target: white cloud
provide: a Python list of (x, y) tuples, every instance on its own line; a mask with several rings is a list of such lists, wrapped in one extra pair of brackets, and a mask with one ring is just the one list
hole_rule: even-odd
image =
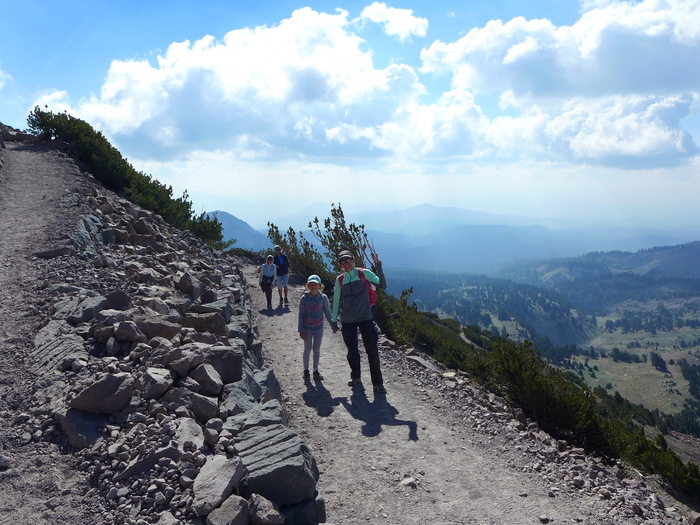
[(427, 19), (414, 16), (412, 9), (401, 9), (389, 7), (383, 2), (374, 2), (369, 6), (365, 7), (361, 13), (360, 18), (382, 25), (387, 35), (392, 36), (396, 36), (402, 42), (408, 41), (413, 36), (425, 37), (429, 23)]
[(0, 71), (0, 90), (2, 90), (7, 83), (13, 79), (13, 77), (7, 73), (5, 73), (1, 68)]
[[(208, 35), (198, 40), (173, 43), (155, 60), (112, 61), (101, 92), (77, 104), (74, 112), (99, 128), (137, 158), (184, 159), (192, 151), (227, 151), (235, 160), (289, 160), (354, 165), (381, 159), (385, 166), (411, 161), (419, 163), (417, 170), (459, 171), (465, 162), (533, 159), (600, 165), (667, 165), (697, 154), (697, 147), (680, 122), (698, 112), (700, 69), (688, 66), (700, 62), (700, 39), (696, 20), (700, 20), (700, 0), (648, 0), (640, 3), (614, 2), (589, 9), (572, 26), (557, 26), (545, 19), (492, 21), (453, 42), (435, 42), (421, 52), (422, 69), (400, 62), (379, 69), (373, 62), (371, 43), (360, 38), (347, 12), (321, 13), (308, 8), (299, 9), (276, 25), (233, 30), (219, 40)], [(428, 24), (408, 10), (395, 9), (377, 1), (363, 10), (361, 18), (382, 24), (387, 32), (402, 39), (424, 34)], [(425, 86), (432, 75), (448, 75), (452, 86), (443, 93), (428, 93)], [(43, 99), (52, 109), (67, 110), (67, 96), (57, 93)], [(482, 107), (484, 95), (500, 103), (492, 108)]]
[(508, 107), (518, 115), (495, 118), (487, 132), (491, 143), (500, 149), (521, 146), (543, 154), (559, 154), (578, 162), (641, 162), (666, 164), (698, 153), (692, 137), (680, 127), (680, 120), (698, 109), (691, 103), (700, 90), (700, 69), (689, 66), (700, 62), (700, 0), (648, 0), (640, 3), (606, 2), (585, 13), (575, 25), (558, 27), (546, 20), (513, 19), (506, 22), (492, 21), (452, 43), (436, 42), (422, 52), (423, 73), (450, 74), (454, 88), (501, 95), (502, 108)]
[(360, 122), (365, 126), (380, 125), (391, 119), (400, 106), (423, 92), (415, 72), (406, 65), (395, 64), (382, 69), (375, 68), (364, 41), (353, 33), (345, 11), (339, 10), (334, 14), (320, 13), (304, 7), (273, 27), (262, 26), (231, 31), (220, 41), (208, 36), (194, 42), (173, 43), (154, 65), (146, 61), (113, 61), (100, 94), (78, 104), (76, 110), (79, 115), (134, 148), (154, 142), (168, 155), (184, 147), (206, 148), (233, 147), (244, 144), (249, 148), (261, 147), (255, 155), (316, 155), (326, 142), (327, 130)]

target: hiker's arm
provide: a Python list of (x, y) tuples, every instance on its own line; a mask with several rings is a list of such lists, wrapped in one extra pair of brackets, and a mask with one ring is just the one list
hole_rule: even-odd
[(324, 293), (323, 298), (323, 309), (324, 315), (328, 321), (335, 332), (337, 329), (337, 323), (333, 321), (330, 305), (330, 303), (328, 298)]
[[(306, 306), (305, 307), (306, 298), (304, 294), (299, 301), (298, 310), (298, 331), (300, 334), (305, 333), (305, 327), (304, 325)], [(303, 340), (305, 337), (300, 335)]]
[(387, 289), (387, 284), (385, 276), (383, 271), (382, 262), (379, 257), (375, 252), (372, 256), (374, 263), (371, 271), (366, 272), (366, 278), (371, 282), (376, 285), (383, 290)]
[(336, 278), (334, 288), (333, 300), (332, 317), (331, 322), (333, 323), (337, 322), (338, 312), (339, 312), (340, 302), (341, 288), (338, 281), (338, 278)]

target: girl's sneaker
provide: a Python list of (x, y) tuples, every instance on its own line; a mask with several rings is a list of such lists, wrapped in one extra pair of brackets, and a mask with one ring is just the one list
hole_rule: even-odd
[(324, 379), (322, 375), (316, 370), (313, 373), (313, 377), (315, 381), (320, 381)]
[(305, 381), (310, 381), (310, 374), (308, 370), (304, 370), (303, 375), (304, 382)]

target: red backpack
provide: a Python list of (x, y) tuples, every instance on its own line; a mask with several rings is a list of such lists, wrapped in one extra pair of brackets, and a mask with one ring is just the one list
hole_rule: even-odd
[[(369, 296), (370, 306), (374, 306), (376, 303), (376, 297), (377, 297), (375, 285), (369, 282), (366, 278), (363, 273), (364, 269), (360, 268), (357, 268), (360, 279), (365, 285), (367, 289)], [(343, 272), (338, 279), (339, 286), (343, 287), (342, 286), (345, 272)]]

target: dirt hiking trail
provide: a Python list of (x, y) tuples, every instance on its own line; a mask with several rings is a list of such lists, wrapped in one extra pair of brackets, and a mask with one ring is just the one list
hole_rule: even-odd
[[(349, 369), (341, 333), (333, 334), (326, 322), (319, 366), (325, 380), (305, 383), (302, 378), (303, 343), (297, 332), (298, 302), (304, 286), (290, 287), (290, 305), (267, 311), (262, 291), (257, 286), (257, 268), (251, 266), (246, 274), (267, 362), (275, 371), (281, 384), (293, 427), (311, 447), (320, 468), (319, 490), (326, 501), (328, 522), (342, 524), (368, 523), (453, 525), (460, 524), (491, 524), (580, 523), (600, 525), (606, 523), (638, 523), (632, 515), (627, 522), (621, 515), (606, 517), (608, 510), (602, 498), (560, 488), (564, 480), (553, 479), (548, 484), (536, 470), (538, 443), (521, 443), (516, 430), (487, 422), (494, 406), (489, 406), (488, 395), (474, 386), (461, 390), (466, 397), (456, 403), (441, 375), (405, 358), (399, 350), (379, 347), (387, 395), (375, 395), (372, 390), (366, 356), (362, 347), (364, 388), (348, 387)], [(277, 306), (277, 294), (275, 290), (272, 306)]]

